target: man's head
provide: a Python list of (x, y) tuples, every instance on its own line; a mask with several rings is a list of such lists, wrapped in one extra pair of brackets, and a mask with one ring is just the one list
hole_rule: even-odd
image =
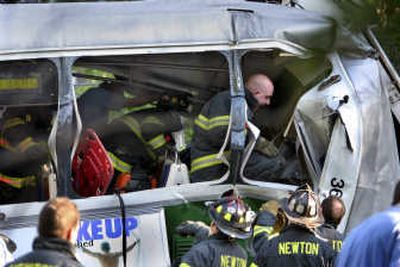
[(73, 243), (76, 241), (80, 218), (80, 214), (78, 208), (72, 201), (67, 198), (63, 197), (59, 197), (50, 200), (42, 209), (40, 213), (39, 218), (38, 232), (40, 237), (49, 238), (60, 238), (69, 241)]
[(250, 91), (254, 98), (257, 102), (258, 106), (265, 106), (270, 105), (271, 101), (271, 97), (273, 96), (274, 90), (274, 86), (272, 82), (269, 78), (268, 76), (258, 73), (260, 74), (254, 74), (249, 77), (245, 85), (248, 91), (249, 90)]
[(324, 218), (326, 224), (327, 223), (333, 225), (335, 228), (340, 224), (341, 220), (345, 214), (346, 211), (345, 206), (341, 198), (340, 198), (333, 196), (329, 196), (329, 197), (323, 200), (321, 204), (322, 213)]

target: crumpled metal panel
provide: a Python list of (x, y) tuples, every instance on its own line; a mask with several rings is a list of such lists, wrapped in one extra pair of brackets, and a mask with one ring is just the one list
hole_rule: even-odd
[[(342, 198), (348, 210), (352, 205), (356, 191), (362, 157), (362, 146), (363, 120), (361, 114), (360, 101), (349, 77), (346, 72), (338, 55), (333, 53), (330, 58), (334, 69), (333, 74), (340, 75), (341, 79), (337, 83), (333, 84), (327, 89), (330, 93), (326, 99), (326, 103), (335, 114), (335, 124), (333, 128), (331, 138), (319, 183), (320, 195), (324, 197), (330, 195), (337, 196)], [(346, 213), (339, 228), (343, 231), (351, 212)]]
[(400, 176), (400, 169), (399, 160), (395, 136), (393, 122), (390, 110), (390, 106), (386, 92), (390, 85), (390, 81), (378, 60), (366, 59), (362, 60), (358, 59), (343, 58), (343, 63), (352, 82), (360, 102), (361, 114), (363, 121), (361, 151), (362, 156), (356, 193), (351, 210), (351, 216), (346, 229), (350, 230), (359, 223), (366, 217), (371, 215), (388, 207), (391, 202), (394, 188)]
[[(339, 58), (336, 53), (330, 56), (333, 67), (331, 75), (340, 75), (342, 80), (322, 90), (318, 90), (319, 85), (309, 91), (302, 97), (297, 106), (295, 115), (296, 127), (303, 145), (309, 156), (309, 165), (315, 170), (313, 178), (318, 181), (317, 187), (321, 196), (337, 195), (343, 198), (348, 211), (339, 229), (349, 231), (366, 217), (388, 206), (392, 198), (392, 192), (400, 173), (400, 168), (392, 118), (389, 103), (385, 89), (390, 86), (390, 82), (379, 62), (373, 59)], [(332, 110), (333, 102), (337, 99), (342, 99), (347, 94), (348, 102), (337, 106), (336, 110)]]
[(336, 25), (333, 19), (326, 17), (306, 12), (296, 9), (283, 7), (274, 11), (274, 8), (270, 7), (271, 10), (266, 11), (265, 9), (255, 10), (254, 13), (237, 13), (235, 24), (238, 33), (238, 40), (264, 39), (267, 38), (278, 40), (282, 40), (294, 43), (308, 49), (327, 51), (331, 49), (335, 43), (336, 33)]
[(308, 155), (311, 166), (309, 166), (313, 171), (312, 175), (314, 175), (313, 180), (317, 180), (321, 174), (326, 154), (330, 141), (333, 124), (333, 116), (335, 115), (333, 111), (327, 108), (326, 100), (332, 93), (328, 90), (319, 91), (318, 89), (319, 85), (317, 85), (302, 96), (297, 105), (295, 113), (295, 119), (298, 135), (307, 155)]
[(149, 48), (171, 46), (191, 46), (197, 44), (205, 44), (212, 45), (223, 44), (227, 46), (233, 45), (238, 42), (262, 40), (271, 40), (290, 43), (301, 47), (325, 51), (331, 49), (337, 37), (337, 26), (333, 19), (316, 13), (282, 6), (242, 1), (203, 1), (190, 0), (186, 1), (164, 1), (69, 3), (0, 5), (0, 54), (8, 54), (33, 51), (52, 52), (61, 51), (66, 55), (74, 51), (78, 51), (89, 54), (89, 50), (98, 49), (145, 47)]

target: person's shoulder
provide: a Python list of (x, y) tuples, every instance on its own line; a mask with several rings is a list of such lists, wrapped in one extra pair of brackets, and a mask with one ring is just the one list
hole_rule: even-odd
[(344, 238), (343, 234), (338, 231), (337, 229), (324, 226), (325, 225), (322, 225), (316, 229), (317, 234), (321, 237), (323, 238), (330, 239), (338, 239), (342, 240)]
[(276, 217), (275, 215), (268, 211), (264, 211), (266, 210), (259, 212), (256, 218), (256, 224), (258, 225), (269, 226), (273, 226), (274, 222), (275, 224)]
[(84, 265), (77, 260), (69, 260), (65, 262), (60, 266), (63, 267), (84, 267)]
[(359, 235), (364, 232), (377, 231), (382, 231), (384, 232), (392, 228), (393, 224), (400, 223), (400, 207), (391, 207), (387, 209), (372, 215), (366, 219), (362, 222), (350, 232), (350, 235), (355, 233)]
[(208, 249), (208, 248), (212, 246), (213, 242), (213, 240), (208, 238), (209, 239), (202, 240), (195, 244), (191, 247), (190, 251), (204, 251)]
[(28, 253), (18, 258), (14, 261), (5, 266), (9, 267), (24, 266), (50, 266), (55, 265), (65, 267), (80, 267), (84, 266), (73, 256), (60, 251), (48, 250), (42, 250), (35, 250)]
[(20, 264), (23, 264), (28, 263), (33, 261), (33, 256), (34, 252), (30, 252), (28, 253), (23, 255), (17, 258), (13, 261), (5, 265), (5, 267), (9, 267), (20, 266)]

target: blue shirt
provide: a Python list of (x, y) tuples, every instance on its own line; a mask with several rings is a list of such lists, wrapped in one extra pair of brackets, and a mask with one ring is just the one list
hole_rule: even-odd
[(337, 261), (337, 267), (346, 266), (375, 266), (380, 267), (393, 266), (400, 266), (400, 207), (394, 206), (367, 219), (354, 229), (349, 234), (344, 241), (343, 247)]

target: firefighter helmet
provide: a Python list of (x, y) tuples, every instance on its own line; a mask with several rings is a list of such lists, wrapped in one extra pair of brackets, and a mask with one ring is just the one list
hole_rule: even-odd
[(239, 197), (233, 196), (224, 197), (216, 201), (209, 204), (209, 212), (210, 216), (214, 221), (218, 229), (223, 233), (231, 237), (235, 238), (244, 239), (249, 238), (252, 234), (252, 224), (255, 218), (255, 214)]
[(306, 184), (297, 188), (292, 194), (285, 202), (283, 206), (283, 210), (289, 221), (290, 222), (303, 225), (309, 228), (314, 228), (318, 226), (321, 222), (320, 209), (320, 205), (318, 196), (314, 193), (310, 187)]

